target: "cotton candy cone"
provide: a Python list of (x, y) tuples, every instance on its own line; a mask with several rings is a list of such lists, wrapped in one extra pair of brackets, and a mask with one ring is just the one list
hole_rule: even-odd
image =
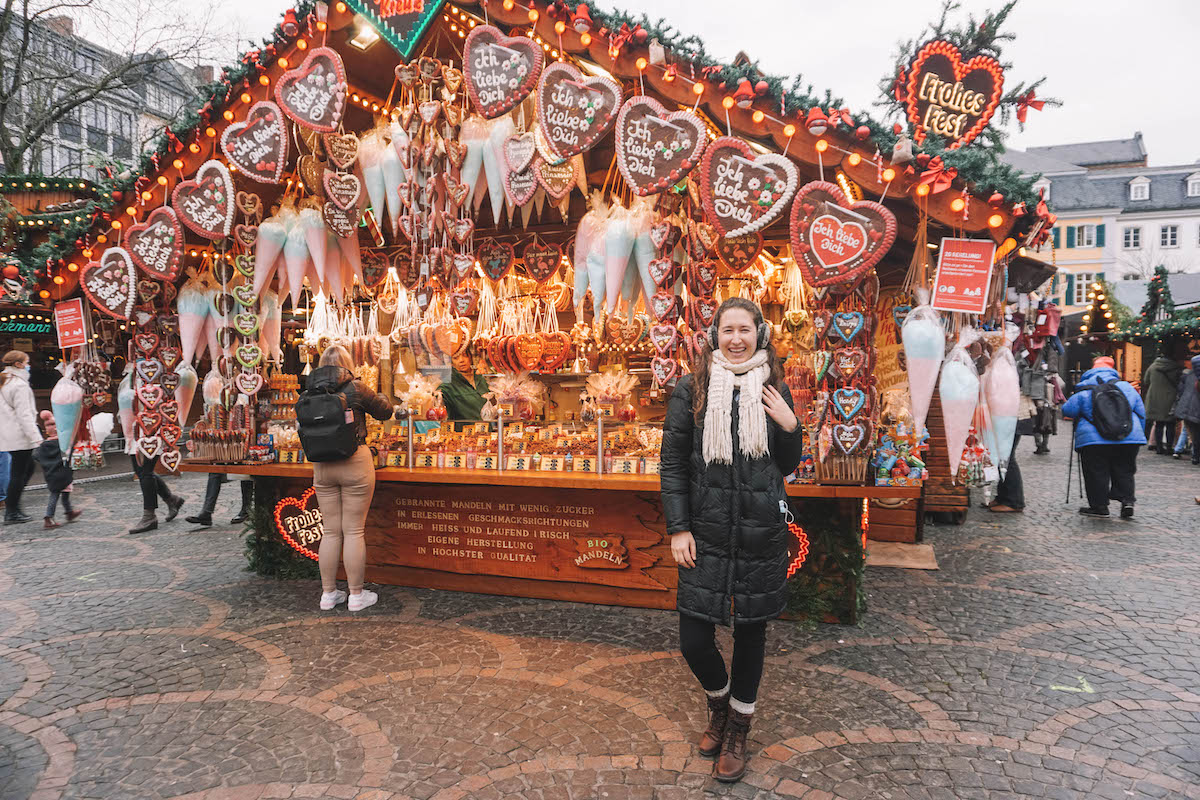
[(195, 281), (189, 281), (180, 289), (177, 300), (182, 361), (189, 364), (197, 354), (197, 349), (200, 345), (206, 320), (211, 306), (207, 293)]
[(508, 137), (515, 134), (515, 125), (510, 115), (492, 121), (487, 146), (483, 153), (483, 162), (486, 173), (488, 189), (494, 221), (499, 222), (501, 218), (501, 212), (505, 199), (504, 184), (507, 173), (507, 165), (504, 153), (504, 144)]
[(257, 295), (268, 285), (276, 270), (277, 262), (287, 237), (287, 232), (283, 225), (276, 221), (266, 220), (259, 225), (258, 236), (255, 247), (254, 291)]
[(195, 369), (189, 364), (182, 364), (177, 370), (179, 381), (174, 393), (180, 420), (186, 421), (196, 390), (198, 379)]
[(359, 241), (357, 235), (347, 237), (338, 237), (338, 244), (343, 256), (343, 288), (347, 290), (352, 284), (351, 276), (357, 277), (360, 283), (362, 282), (362, 272)]
[(340, 298), (344, 292), (343, 275), (342, 252), (336, 235), (327, 233), (324, 268), (324, 290), (326, 295), (332, 298)]
[(262, 351), (278, 362), (282, 362), (281, 341), (281, 307), (279, 297), (273, 292), (268, 291), (259, 297), (259, 313), (261, 322), (259, 337), (259, 346)]
[(924, 429), (929, 406), (942, 362), (945, 348), (945, 333), (934, 312), (929, 306), (922, 306), (932, 312), (932, 317), (927, 315), (914, 317), (912, 312), (905, 321), (901, 332), (907, 367), (907, 374), (914, 422), (917, 432)]
[(482, 196), (482, 187), (479, 180), (483, 168), (484, 152), (489, 137), (490, 127), (485, 119), (475, 114), (473, 114), (464, 121), (460, 131), (459, 142), (467, 147), (460, 174), (462, 182), (472, 190), (474, 207), (478, 209)]
[(403, 169), (403, 163), (411, 144), (411, 139), (401, 124), (399, 119), (393, 119), (390, 126), (390, 130), (391, 146), (399, 158), (403, 176), (402, 180), (407, 179), (408, 171)]
[(314, 288), (323, 285), (327, 242), (327, 230), (320, 212), (313, 207), (300, 211), (300, 224), (304, 230), (306, 244), (314, 266), (314, 273), (318, 279), (313, 284)]
[(217, 332), (223, 323), (221, 318), (211, 314), (206, 319), (204, 329), (204, 335), (210, 359), (215, 364), (223, 352), (218, 339)]
[(989, 446), (997, 465), (1006, 469), (1013, 442), (1020, 404), (1020, 391), (1018, 371), (1010, 349), (997, 349), (997, 354), (988, 365), (983, 377), (983, 391), (991, 414), (993, 439)]
[(621, 292), (634, 242), (634, 236), (629, 222), (627, 209), (618, 207), (613, 210), (609, 217), (605, 232), (605, 279), (607, 290), (606, 306), (609, 314), (615, 309)]
[(942, 367), (939, 388), (946, 439), (947, 454), (950, 461), (950, 475), (956, 476), (963, 451), (972, 422), (978, 400), (979, 380), (974, 367), (970, 362), (964, 363), (960, 360), (950, 360)]
[(380, 164), (384, 181), (387, 210), (387, 216), (391, 223), (391, 229), (394, 233), (399, 230), (399, 218), (402, 212), (402, 205), (399, 193), (399, 186), (404, 180), (404, 172), (396, 150), (392, 147), (383, 147), (380, 157)]
[(363, 179), (370, 203), (377, 219), (382, 219), (387, 211), (386, 202), (386, 186), (381, 161), (381, 154), (385, 145), (382, 139), (373, 132), (363, 137), (359, 147), (359, 163), (362, 169)]
[(224, 381), (219, 373), (216, 369), (211, 369), (203, 381), (202, 390), (203, 401), (208, 406), (218, 405), (221, 401), (221, 396), (225, 385)]
[[(132, 385), (133, 374), (131, 369), (123, 378), (119, 385), (117, 393), (118, 412), (123, 436), (127, 442), (132, 442), (134, 435), (134, 405), (136, 398), (136, 393)], [(182, 371), (183, 365), (178, 368)]]
[(296, 224), (288, 232), (283, 252), (287, 272), (288, 290), (294, 305), (298, 302), (300, 297), (307, 259), (309, 254), (304, 226)]
[(63, 377), (55, 385), (51, 394), (51, 405), (57, 432), (57, 437), (63, 455), (70, 453), (74, 444), (81, 419), (83, 404), (83, 388), (71, 378)]

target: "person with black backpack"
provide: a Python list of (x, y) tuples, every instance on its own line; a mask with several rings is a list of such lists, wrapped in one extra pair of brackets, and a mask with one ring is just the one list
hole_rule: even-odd
[(384, 421), (392, 416), (392, 408), (387, 399), (352, 376), (353, 361), (346, 347), (331, 344), (322, 354), (318, 366), (309, 376), (306, 389), (295, 406), (299, 437), (307, 460), (313, 463), (314, 489), (322, 516), (323, 533), (318, 551), (323, 593), (320, 602), (321, 610), (330, 610), (347, 599), (346, 593), (337, 590), (337, 571), (340, 557), (346, 569), (350, 611), (358, 611), (373, 605), (377, 599), (376, 593), (363, 589), (366, 558), (364, 529), (375, 486), (374, 460), (366, 442), (365, 413)]
[(1145, 427), (1146, 412), (1141, 396), (1128, 382), (1120, 379), (1112, 358), (1102, 356), (1097, 358), (1075, 387), (1075, 392), (1063, 407), (1064, 418), (1074, 420), (1074, 446), (1079, 455), (1083, 482), (1089, 505), (1079, 509), (1080, 514), (1093, 517), (1109, 517), (1109, 500), (1118, 500), (1121, 505), (1121, 518), (1130, 518), (1134, 515), (1136, 458), (1140, 447), (1146, 444)]

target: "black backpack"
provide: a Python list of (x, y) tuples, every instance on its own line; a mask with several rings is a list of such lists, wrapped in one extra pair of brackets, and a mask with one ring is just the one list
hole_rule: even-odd
[(1117, 379), (1090, 387), (1088, 387), (1092, 392), (1092, 408), (1091, 421), (1103, 438), (1110, 441), (1121, 441), (1133, 431), (1132, 410), (1129, 401), (1119, 386)]
[(307, 389), (301, 396), (296, 406), (300, 442), (307, 460), (311, 462), (328, 462), (348, 459), (356, 452), (359, 446), (357, 427), (353, 410), (349, 408), (343, 389), (348, 381), (336, 387), (330, 388)]

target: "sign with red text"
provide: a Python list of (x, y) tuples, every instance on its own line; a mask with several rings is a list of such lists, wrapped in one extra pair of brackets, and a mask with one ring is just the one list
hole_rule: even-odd
[(970, 143), (984, 130), (995, 112), (1003, 95), (1003, 72), (1001, 64), (991, 56), (977, 55), (965, 60), (957, 47), (943, 40), (934, 40), (923, 45), (909, 66), (904, 86), (907, 118), (914, 127), (914, 140), (919, 143), (930, 133), (948, 142), (946, 148), (952, 150)]
[(977, 314), (984, 314), (995, 251), (995, 244), (992, 240), (947, 238), (942, 240), (931, 305), (936, 309), (944, 311)]
[(83, 301), (81, 297), (55, 304), (54, 310), (55, 324), (57, 332), (59, 347), (64, 350), (71, 347), (81, 347), (87, 344), (86, 328), (83, 311)]

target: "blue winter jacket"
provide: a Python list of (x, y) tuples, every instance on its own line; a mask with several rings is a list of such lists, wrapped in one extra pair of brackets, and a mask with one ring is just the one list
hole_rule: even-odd
[[(1119, 379), (1118, 373), (1110, 367), (1099, 367), (1088, 370), (1076, 385), (1076, 391), (1062, 408), (1063, 417), (1075, 419), (1075, 448), (1105, 444), (1146, 444), (1145, 429), (1146, 412), (1142, 399), (1136, 390), (1127, 382)], [(1119, 381), (1118, 386), (1127, 399), (1132, 410), (1133, 420), (1133, 430), (1121, 441), (1108, 440), (1101, 436), (1092, 421), (1093, 392), (1086, 388), (1115, 380)]]

